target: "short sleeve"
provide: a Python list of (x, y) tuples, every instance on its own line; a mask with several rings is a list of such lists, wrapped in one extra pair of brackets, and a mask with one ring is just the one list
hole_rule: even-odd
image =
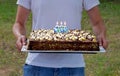
[(99, 0), (83, 0), (83, 5), (85, 10), (87, 10), (87, 11), (100, 4)]
[(25, 8), (29, 9), (30, 11), (31, 7), (31, 0), (17, 0), (17, 4), (23, 6)]

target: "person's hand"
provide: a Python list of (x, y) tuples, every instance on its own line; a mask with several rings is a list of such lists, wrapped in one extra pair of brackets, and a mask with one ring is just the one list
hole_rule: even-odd
[(98, 41), (100, 46), (104, 46), (103, 47), (105, 50), (108, 46), (108, 42), (104, 34), (101, 34), (97, 36)]
[(16, 42), (16, 46), (19, 51), (21, 51), (22, 46), (27, 44), (26, 41), (26, 37), (23, 35), (22, 35), (18, 37)]

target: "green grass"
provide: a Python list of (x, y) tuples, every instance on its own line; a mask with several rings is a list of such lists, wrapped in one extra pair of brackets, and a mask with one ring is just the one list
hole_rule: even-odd
[[(85, 55), (86, 67), (86, 76), (120, 76), (120, 54), (119, 56), (120, 52), (120, 8), (119, 10), (120, 4), (116, 3), (106, 2), (108, 3), (102, 3), (100, 6), (101, 13), (104, 20), (105, 24), (107, 28), (107, 35), (109, 42), (109, 46), (106, 53), (101, 54)], [(15, 47), (15, 39), (12, 33), (12, 25), (14, 24), (16, 12), (17, 7), (14, 2), (17, 0), (0, 0), (0, 76), (22, 76), (22, 67), (25, 61), (26, 55), (28, 54), (24, 53), (19, 53)], [(91, 27), (89, 22), (87, 18), (88, 18), (85, 12), (84, 13), (84, 14), (82, 22), (82, 28), (87, 30), (91, 30)], [(28, 32), (27, 34), (29, 34), (29, 33), (31, 26), (28, 25), (31, 25), (31, 16), (27, 24)], [(8, 2), (5, 2), (6, 1)]]
[[(115, 4), (114, 2), (114, 4), (110, 2), (106, 3), (102, 3), (100, 6), (100, 10), (101, 10), (102, 17), (104, 20), (105, 24), (107, 28), (107, 37), (109, 42), (109, 46), (106, 53), (105, 54), (89, 55), (85, 55), (86, 67), (86, 76), (120, 76), (120, 54), (119, 56), (120, 52), (120, 14), (119, 16), (120, 11), (119, 6), (120, 6), (119, 4)], [(87, 26), (83, 26), (83, 28), (84, 28), (88, 27), (86, 28), (91, 29), (91, 27), (87, 25), (89, 25), (90, 25), (89, 22), (85, 24), (83, 24)], [(87, 16), (82, 17), (84, 18), (83, 22), (84, 23)]]

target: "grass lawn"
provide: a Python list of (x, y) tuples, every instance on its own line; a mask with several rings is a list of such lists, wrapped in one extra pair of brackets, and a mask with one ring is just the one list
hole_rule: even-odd
[[(119, 56), (120, 52), (120, 8), (119, 10), (120, 4), (118, 3), (113, 3), (109, 2), (107, 3), (102, 3), (100, 6), (101, 13), (104, 20), (105, 24), (107, 28), (107, 35), (109, 42), (109, 46), (106, 53), (99, 54), (85, 55), (84, 55), (86, 63), (86, 76), (120, 76), (120, 54)], [(0, 76), (22, 76), (22, 67), (25, 61), (25, 60), (27, 53), (19, 53), (15, 47), (15, 39), (12, 33), (12, 25), (14, 24), (16, 12), (17, 7), (15, 3), (13, 3), (17, 0), (0, 0)], [(85, 25), (81, 27), (84, 29), (91, 30), (90, 23), (87, 21), (90, 21), (86, 18), (88, 18), (85, 12), (83, 18), (82, 23), (82, 25)], [(28, 27), (27, 25), (28, 33), (26, 34), (29, 34), (31, 26), (31, 17), (30, 17), (27, 23)]]

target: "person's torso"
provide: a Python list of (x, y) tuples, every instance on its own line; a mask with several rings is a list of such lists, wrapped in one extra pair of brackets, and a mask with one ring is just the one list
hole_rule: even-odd
[(81, 21), (81, 17), (82, 7), (83, 9), (82, 4), (82, 0), (34, 0), (36, 1), (32, 0), (31, 1), (31, 9), (33, 16), (33, 29), (51, 29), (55, 26), (57, 21), (60, 21), (58, 22), (63, 21), (63, 22), (66, 21), (67, 23), (67, 27), (70, 29), (80, 29), (81, 27), (80, 23)]
[[(31, 4), (31, 8), (33, 20), (33, 30), (40, 29), (53, 29), (55, 26), (57, 21), (64, 21), (62, 22), (66, 21), (67, 25), (68, 28), (71, 29), (80, 29), (81, 27), (80, 23), (81, 21), (81, 17), (82, 7), (83, 9), (82, 4), (82, 0), (30, 0), (32, 1)], [(54, 53), (39, 53), (33, 54), (35, 53), (29, 53), (27, 58), (26, 63), (33, 65), (39, 66), (52, 67), (83, 67), (85, 66), (83, 58), (84, 57), (80, 54), (68, 54), (62, 53), (58, 54)]]

